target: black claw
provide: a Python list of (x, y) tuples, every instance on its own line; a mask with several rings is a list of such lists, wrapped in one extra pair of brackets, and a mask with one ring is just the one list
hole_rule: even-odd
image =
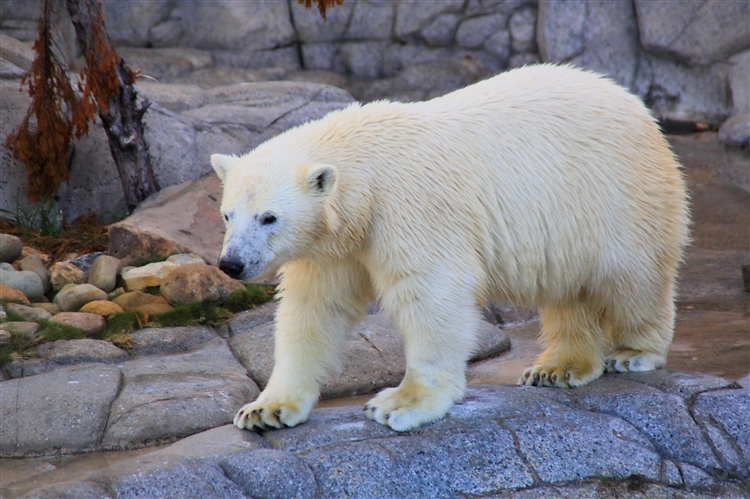
[(385, 420), (388, 421), (389, 421), (390, 414), (386, 414), (385, 416)]
[(274, 412), (275, 416), (280, 417), (281, 415), (281, 409), (278, 409)]
[(571, 377), (571, 375), (569, 372), (565, 374), (565, 377), (566, 381), (570, 381)]
[(526, 379), (528, 379), (529, 378), (531, 373), (529, 372), (528, 372), (524, 373), (525, 380)]
[(624, 364), (626, 368), (629, 368), (629, 363), (630, 365), (629, 361), (625, 361)]
[(547, 377), (547, 373), (542, 373), (541, 376), (541, 380), (545, 380)]
[(558, 378), (556, 374), (552, 374), (550, 378), (550, 380), (552, 383), (556, 383)]

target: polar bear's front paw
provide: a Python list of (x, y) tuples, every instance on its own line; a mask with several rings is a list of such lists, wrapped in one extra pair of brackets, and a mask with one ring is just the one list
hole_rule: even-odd
[(584, 385), (600, 377), (602, 373), (602, 369), (597, 369), (589, 366), (581, 367), (568, 363), (562, 363), (561, 365), (547, 364), (539, 364), (525, 370), (518, 382), (519, 385), (551, 387), (570, 388)]
[(238, 411), (233, 421), (236, 426), (241, 429), (256, 429), (264, 430), (270, 428), (274, 428), (279, 429), (285, 427), (292, 427), (306, 420), (310, 411), (302, 409), (299, 404), (287, 402), (277, 402), (273, 401), (261, 402), (257, 401), (245, 405)]
[(639, 372), (652, 370), (660, 368), (664, 366), (665, 360), (664, 356), (651, 352), (627, 349), (618, 349), (611, 353), (605, 361), (606, 371), (610, 373), (619, 372)]
[(411, 384), (403, 385), (396, 388), (388, 388), (382, 391), (365, 405), (364, 410), (367, 417), (398, 431), (406, 431), (436, 420), (445, 415), (453, 404), (457, 397), (453, 397), (444, 390), (437, 388), (430, 389), (426, 387)]

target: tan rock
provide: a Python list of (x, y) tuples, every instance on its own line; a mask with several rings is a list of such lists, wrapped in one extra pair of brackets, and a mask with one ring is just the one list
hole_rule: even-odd
[(16, 303), (8, 303), (6, 307), (7, 311), (13, 312), (23, 317), (26, 321), (33, 322), (38, 322), (50, 319), (52, 315), (51, 313), (37, 307), (23, 305)]
[(58, 305), (53, 303), (33, 303), (32, 307), (41, 309), (46, 311), (53, 315), (60, 313), (61, 311)]
[(168, 273), (178, 267), (178, 265), (170, 262), (158, 262), (124, 271), (121, 273), (125, 286), (128, 291), (135, 291), (142, 290), (148, 287), (160, 286), (163, 279)]
[(62, 312), (50, 318), (50, 322), (58, 323), (79, 329), (87, 336), (93, 336), (103, 331), (106, 327), (106, 320), (102, 316), (90, 313), (76, 312)]
[(149, 294), (139, 291), (125, 292), (112, 301), (125, 310), (139, 311), (145, 314), (153, 315), (171, 310), (172, 308), (169, 304), (163, 297)]
[(71, 263), (67, 262), (59, 262), (52, 265), (49, 270), (51, 283), (53, 291), (58, 292), (67, 284), (83, 284), (87, 282), (87, 274)]
[(217, 268), (201, 263), (193, 263), (183, 265), (169, 273), (162, 282), (160, 293), (169, 302), (173, 304), (187, 304), (209, 302), (223, 303), (232, 292), (243, 288), (242, 283), (230, 278), (223, 272)]
[(128, 263), (161, 255), (177, 253), (194, 253), (202, 257), (206, 262), (213, 263), (218, 261), (224, 234), (224, 225), (219, 209), (222, 192), (221, 181), (212, 173), (195, 180), (166, 188), (142, 203), (130, 217), (109, 227), (109, 254), (124, 260)]
[(30, 305), (30, 301), (22, 292), (10, 287), (0, 283), (0, 301), (14, 303), (18, 303), (26, 305)]
[(19, 269), (27, 271), (32, 271), (38, 275), (42, 283), (44, 293), (47, 293), (51, 288), (49, 273), (42, 258), (38, 255), (30, 255), (23, 258), (19, 261)]
[(118, 273), (122, 266), (119, 259), (106, 255), (100, 255), (93, 263), (89, 272), (88, 283), (108, 293), (115, 289), (116, 281)]
[(91, 313), (105, 317), (107, 317), (116, 313), (124, 312), (124, 309), (115, 303), (104, 300), (96, 300), (88, 303), (81, 307), (80, 312)]

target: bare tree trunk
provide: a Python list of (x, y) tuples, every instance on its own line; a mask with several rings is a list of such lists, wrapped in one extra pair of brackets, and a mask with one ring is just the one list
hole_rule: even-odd
[(114, 96), (107, 96), (104, 101), (98, 100), (99, 114), (107, 134), (112, 155), (116, 164), (123, 188), (125, 199), (130, 213), (145, 198), (159, 190), (153, 171), (144, 132), (143, 117), (150, 103), (148, 99), (139, 105), (134, 84), (135, 76), (116, 53), (105, 28), (101, 4), (99, 0), (66, 0), (67, 9), (74, 25), (78, 42), (86, 60), (86, 85), (92, 85), (95, 98), (100, 99), (102, 94), (109, 86)]

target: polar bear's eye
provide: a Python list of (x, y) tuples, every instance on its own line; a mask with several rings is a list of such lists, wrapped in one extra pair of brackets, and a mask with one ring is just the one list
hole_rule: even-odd
[(277, 221), (277, 217), (271, 213), (267, 213), (262, 216), (261, 215), (260, 221), (261, 225), (269, 225), (273, 224)]

